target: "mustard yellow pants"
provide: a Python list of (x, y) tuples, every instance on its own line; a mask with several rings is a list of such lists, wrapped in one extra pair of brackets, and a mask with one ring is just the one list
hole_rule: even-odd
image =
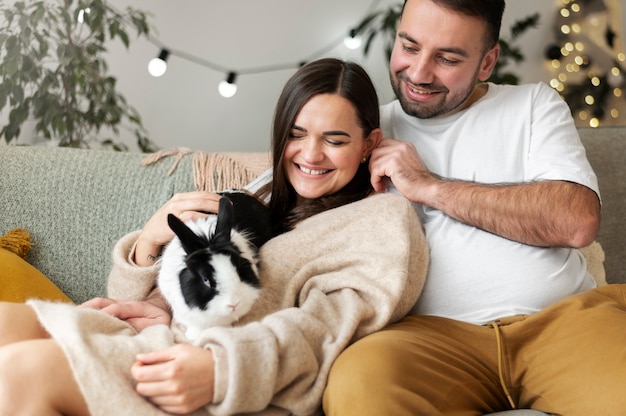
[(324, 397), (324, 411), (327, 416), (373, 415), (382, 416), (479, 415), (516, 408), (530, 408), (557, 415), (572, 416), (626, 416), (626, 285), (610, 285), (567, 298), (533, 315), (506, 318), (485, 326), (472, 325), (448, 319), (429, 316), (412, 316), (358, 341), (344, 351), (333, 365)]

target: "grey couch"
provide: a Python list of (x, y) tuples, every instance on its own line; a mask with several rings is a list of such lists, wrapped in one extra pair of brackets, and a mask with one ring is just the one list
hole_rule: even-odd
[[(74, 302), (82, 302), (95, 296), (104, 296), (112, 246), (125, 233), (140, 228), (157, 208), (175, 193), (195, 189), (191, 156), (184, 157), (172, 173), (168, 174), (174, 163), (171, 158), (147, 167), (140, 164), (145, 155), (91, 150), (78, 150), (62, 148), (0, 146), (0, 236), (12, 228), (21, 227), (28, 230), (34, 243), (28, 260), (62, 289)], [(606, 278), (609, 283), (626, 283), (626, 127), (605, 127), (598, 129), (581, 129), (580, 133), (590, 160), (598, 175), (603, 200), (602, 225), (597, 239), (604, 249)], [(248, 179), (260, 173), (269, 163), (267, 154), (220, 154), (209, 157), (211, 175), (208, 180), (211, 188), (239, 186)], [(522, 411), (514, 416), (521, 416), (527, 411)]]

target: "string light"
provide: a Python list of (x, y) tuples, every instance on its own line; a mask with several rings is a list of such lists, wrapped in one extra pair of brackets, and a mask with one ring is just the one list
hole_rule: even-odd
[(230, 72), (227, 76), (226, 80), (220, 82), (218, 86), (218, 91), (222, 97), (229, 98), (235, 95), (237, 91), (237, 86), (235, 82), (237, 75), (235, 72)]
[(86, 15), (90, 13), (90, 9), (88, 6), (87, 8), (81, 9), (79, 11), (77, 17), (77, 21), (82, 24), (83, 22), (84, 24), (85, 16)]
[(344, 38), (344, 44), (348, 49), (355, 50), (359, 48), (361, 46), (362, 42), (362, 38), (356, 34), (356, 29), (351, 29), (349, 35)]
[[(549, 85), (560, 93), (570, 106), (578, 121), (591, 127), (599, 127), (607, 118), (616, 120), (623, 115), (623, 103), (618, 102), (622, 95), (622, 89), (626, 82), (626, 71), (621, 63), (626, 61), (626, 54), (622, 51), (618, 51), (610, 41), (611, 29), (607, 26), (593, 13), (582, 13), (582, 6), (575, 0), (561, 0), (563, 5), (558, 11), (558, 20), (553, 28), (557, 38), (561, 40), (560, 46), (552, 43), (544, 52), (548, 65), (555, 74)], [(608, 67), (596, 57), (600, 48), (588, 48), (585, 42), (599, 43), (593, 39), (603, 39), (609, 48), (609, 56), (615, 54), (613, 58), (614, 64)], [(582, 36), (583, 26), (589, 33)], [(605, 7), (605, 13), (610, 13), (609, 8)]]
[[(361, 45), (362, 41), (360, 37), (356, 36), (356, 32), (353, 28), (347, 35), (343, 34), (319, 50), (313, 53), (306, 58), (295, 63), (286, 63), (260, 67), (253, 67), (245, 69), (232, 69), (219, 64), (167, 46), (151, 35), (148, 39), (150, 42), (161, 50), (158, 58), (153, 58), (148, 65), (148, 70), (151, 75), (155, 77), (163, 76), (167, 68), (166, 60), (170, 56), (175, 56), (211, 69), (217, 72), (221, 72), (226, 74), (226, 79), (220, 82), (218, 86), (218, 91), (221, 96), (226, 97), (232, 97), (237, 91), (236, 78), (241, 75), (250, 75), (298, 68), (309, 62), (324, 56), (334, 49), (339, 45), (343, 43), (348, 49), (358, 49)], [(366, 17), (377, 7), (381, 0), (373, 0), (365, 13)]]
[(158, 57), (154, 58), (149, 62), (148, 67), (148, 72), (154, 77), (160, 77), (166, 72), (167, 68), (167, 60), (170, 54), (169, 50), (165, 49), (161, 49), (160, 53), (159, 53)]

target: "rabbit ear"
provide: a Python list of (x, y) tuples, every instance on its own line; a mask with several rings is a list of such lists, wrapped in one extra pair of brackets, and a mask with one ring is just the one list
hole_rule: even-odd
[(233, 219), (233, 206), (231, 201), (226, 197), (222, 196), (222, 197), (219, 201), (217, 220), (216, 226), (215, 237), (216, 240), (222, 242), (229, 242)]
[(170, 227), (179, 239), (183, 248), (187, 254), (189, 254), (206, 247), (208, 242), (207, 240), (196, 234), (189, 228), (178, 218), (172, 214), (168, 214), (167, 220)]

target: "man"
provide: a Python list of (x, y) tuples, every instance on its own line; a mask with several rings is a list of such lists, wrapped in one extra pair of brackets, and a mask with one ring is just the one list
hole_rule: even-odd
[(504, 0), (405, 0), (390, 63), (391, 81), (397, 100), (383, 107), (381, 121), (386, 138), (370, 159), (372, 182), (378, 191), (393, 187), (415, 203), (424, 225), (431, 251), (431, 262), (425, 288), (411, 316), (383, 331), (364, 338), (345, 351), (334, 364), (323, 401), (326, 415), (476, 415), (519, 407), (566, 415), (619, 415), (626, 409), (622, 388), (626, 337), (623, 330), (626, 320), (623, 287), (614, 285), (597, 290), (578, 249), (593, 242), (599, 226), (600, 204), (596, 177), (587, 161), (567, 105), (547, 85), (501, 86), (486, 83), (499, 56), (498, 40)]

